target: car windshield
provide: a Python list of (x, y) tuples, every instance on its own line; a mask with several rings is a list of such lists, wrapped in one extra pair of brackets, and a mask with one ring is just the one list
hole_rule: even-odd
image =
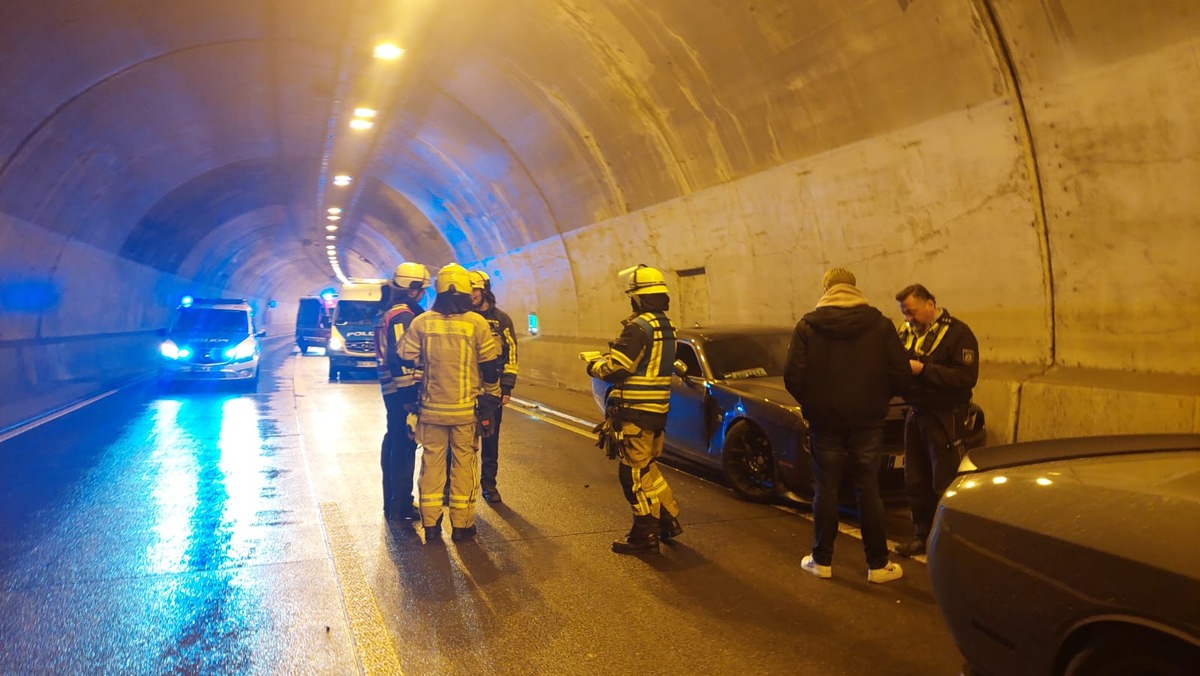
[(707, 343), (705, 349), (708, 363), (717, 379), (734, 379), (775, 376), (782, 376), (791, 335), (791, 332), (782, 331), (778, 333), (760, 333), (716, 339)]
[(237, 332), (244, 333), (248, 332), (248, 326), (247, 313), (243, 310), (200, 308), (180, 308), (175, 321), (174, 330), (180, 332)]
[(377, 301), (353, 300), (340, 300), (337, 306), (336, 312), (337, 316), (336, 321), (337, 325), (373, 323), (377, 313), (378, 305)]

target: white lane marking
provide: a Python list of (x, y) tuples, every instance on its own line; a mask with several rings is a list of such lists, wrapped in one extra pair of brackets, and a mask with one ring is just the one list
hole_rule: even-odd
[(57, 410), (0, 434), (0, 444), (19, 435), (51, 422), (116, 393), (123, 388), (116, 388)]
[[(595, 423), (575, 417), (548, 407), (541, 403), (511, 398), (510, 401), (518, 403), (521, 407), (527, 409), (526, 414), (534, 418), (591, 439), (595, 438), (591, 430)], [(772, 504), (774, 508), (800, 517), (811, 522), (815, 523), (815, 518), (813, 514), (804, 512), (788, 505)], [(838, 525), (839, 532), (861, 541), (862, 534), (859, 528), (844, 523), (839, 520)], [(581, 424), (589, 426), (586, 431), (539, 414), (548, 414)], [(900, 543), (889, 539), (887, 543), (890, 552), (895, 553)], [(927, 560), (924, 555), (917, 555), (909, 558), (914, 561), (926, 564)]]

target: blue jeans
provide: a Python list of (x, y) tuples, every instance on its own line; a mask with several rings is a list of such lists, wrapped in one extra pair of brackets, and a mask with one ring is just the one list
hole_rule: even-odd
[(855, 484), (863, 543), (868, 567), (872, 569), (882, 568), (888, 564), (888, 550), (883, 522), (884, 513), (879, 491), (879, 473), (883, 459), (882, 448), (883, 428), (870, 427), (826, 430), (809, 429), (815, 478), (814, 522), (816, 526), (812, 556), (819, 565), (831, 565), (835, 540), (838, 533), (838, 496), (844, 472), (850, 472)]

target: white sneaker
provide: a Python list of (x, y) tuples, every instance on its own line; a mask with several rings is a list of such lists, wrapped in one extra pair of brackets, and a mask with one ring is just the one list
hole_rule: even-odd
[(880, 584), (899, 579), (903, 577), (903, 572), (901, 566), (895, 563), (888, 563), (885, 567), (876, 569), (869, 569), (867, 578), (868, 582), (873, 583)]
[(817, 564), (811, 555), (806, 555), (802, 560), (801, 565), (803, 569), (822, 579), (827, 579), (832, 577), (832, 566)]

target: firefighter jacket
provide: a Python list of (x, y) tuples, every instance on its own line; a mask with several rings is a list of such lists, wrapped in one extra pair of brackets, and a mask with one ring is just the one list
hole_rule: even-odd
[(516, 384), (519, 370), (518, 365), (518, 349), (515, 333), (514, 325), (509, 315), (498, 308), (494, 304), (490, 304), (487, 310), (476, 310), (488, 323), (494, 336), (500, 346), (500, 356), (499, 361), (501, 368), (500, 390), (502, 394), (509, 395)]
[(624, 329), (616, 341), (612, 343), (610, 352), (589, 363), (587, 370), (589, 375), (613, 384), (607, 396), (608, 406), (617, 408), (622, 421), (631, 422), (645, 429), (664, 430), (669, 407), (671, 379), (676, 345), (675, 328), (664, 311), (650, 310), (623, 320)]
[(978, 376), (978, 345), (976, 337), (966, 323), (951, 316), (945, 309), (923, 332), (917, 332), (908, 322), (901, 325), (899, 335), (909, 358), (923, 362), (923, 371), (914, 377), (913, 385), (905, 395), (905, 400), (919, 410), (950, 411), (969, 404)]
[(486, 320), (473, 311), (460, 314), (443, 314), (434, 310), (416, 317), (401, 338), (398, 355), (402, 363), (412, 364), (423, 372), (420, 387), (420, 419), (422, 423), (438, 425), (457, 425), (475, 422), (476, 398), (487, 390), (489, 394), (499, 395), (499, 347)]
[(388, 395), (401, 391), (403, 403), (415, 403), (417, 399), (417, 392), (413, 369), (405, 367), (400, 363), (398, 352), (400, 339), (415, 317), (424, 311), (419, 304), (406, 299), (398, 302), (379, 314), (374, 333), (374, 339), (378, 378), (383, 395)]

